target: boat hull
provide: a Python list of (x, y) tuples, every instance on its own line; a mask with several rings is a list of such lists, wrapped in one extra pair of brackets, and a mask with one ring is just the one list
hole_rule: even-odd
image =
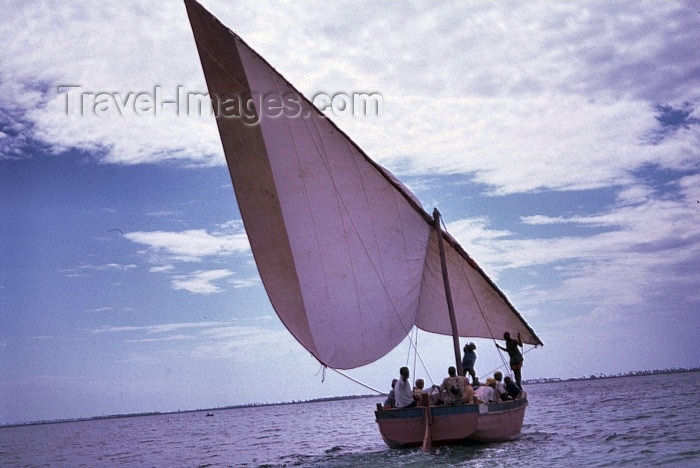
[(422, 407), (403, 409), (377, 410), (375, 414), (381, 435), (387, 445), (392, 448), (426, 446), (426, 430), (429, 435), (428, 445), (436, 446), (472, 442), (502, 442), (517, 439), (520, 434), (527, 404), (527, 397), (518, 400), (500, 403)]

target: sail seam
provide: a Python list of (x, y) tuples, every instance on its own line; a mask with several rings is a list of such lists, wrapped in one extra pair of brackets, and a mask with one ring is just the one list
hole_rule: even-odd
[[(340, 212), (342, 199), (336, 185), (332, 170), (329, 163), (325, 157), (326, 153), (325, 145), (319, 128), (316, 121), (318, 117), (310, 114), (311, 123), (315, 132), (311, 129), (308, 121), (304, 118), (304, 125), (315, 147), (320, 159), (323, 163), (329, 178), (333, 185), (333, 189), (336, 194), (337, 206)], [(353, 284), (355, 291), (355, 297), (358, 302), (357, 307), (360, 312), (360, 317), (362, 314), (361, 309), (359, 306), (359, 300), (360, 296), (359, 289), (357, 284), (355, 266), (351, 259), (350, 263), (353, 275)], [(340, 217), (343, 224), (343, 231), (346, 232), (347, 227), (343, 216)], [(363, 342), (363, 347), (367, 348), (364, 341)], [(314, 137), (319, 136), (319, 141)], [(344, 207), (346, 211), (347, 213), (347, 207)], [(364, 334), (362, 334), (363, 339), (364, 339)]]
[[(349, 221), (369, 260), (375, 272), (380, 278), (384, 279), (384, 275), (380, 273), (379, 269), (375, 262), (374, 256), (371, 255), (363, 238), (359, 233), (359, 230), (355, 224), (353, 219), (341, 193), (337, 186), (336, 181), (331, 170), (329, 161), (325, 158), (325, 152), (320, 150), (315, 139), (313, 139), (314, 143), (322, 161), (329, 175), (338, 199), (348, 216)], [(408, 327), (403, 321), (401, 316), (398, 312), (398, 308), (394, 302), (392, 296), (386, 288), (384, 281), (382, 281), (381, 285), (392, 307), (392, 311), (400, 323), (406, 335), (408, 335), (412, 327)], [(320, 133), (316, 123), (316, 119), (312, 118), (313, 124), (319, 135)], [(320, 143), (325, 149), (325, 146), (322, 137)], [(363, 192), (367, 193), (363, 181)], [(377, 237), (375, 232), (374, 238), (376, 242)], [(355, 286), (357, 289), (357, 284), (355, 280)], [(324, 115), (319, 118), (326, 118)], [(305, 123), (308, 129), (308, 123)]]
[[(317, 343), (311, 330), (311, 323), (308, 324), (311, 338), (313, 342), (316, 353), (312, 353), (321, 364), (326, 365), (316, 354), (321, 352), (317, 347)], [(299, 159), (299, 149), (297, 145), (296, 139), (292, 138), (292, 142), (295, 148), (294, 155), (296, 159), (298, 168), (301, 168), (302, 165)], [(302, 290), (301, 297), (305, 311), (307, 306), (305, 295)], [(278, 83), (279, 80), (272, 74), (274, 82), (278, 92), (280, 91)], [(313, 230), (316, 245), (319, 245), (316, 228)], [(308, 191), (304, 189), (304, 193), (307, 199), (307, 206), (311, 205), (308, 195)], [(292, 257), (295, 269), (297, 269), (297, 262), (294, 254), (292, 252)], [(327, 292), (328, 288), (326, 277), (328, 276), (324, 274), (323, 279), (325, 286)], [(250, 49), (254, 54), (254, 58), (261, 59), (261, 57), (251, 49)], [(311, 210), (312, 223), (316, 224), (313, 218), (314, 212)], [(293, 132), (290, 126), (289, 131), (293, 136)], [(287, 220), (283, 218), (286, 227)], [(289, 120), (285, 120), (289, 126)], [(267, 145), (266, 141), (264, 145)], [(280, 199), (280, 205), (282, 202)], [(274, 179), (274, 172), (273, 177)]]

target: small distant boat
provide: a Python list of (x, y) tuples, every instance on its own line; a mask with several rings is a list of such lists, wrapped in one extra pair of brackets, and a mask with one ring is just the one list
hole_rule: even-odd
[[(384, 357), (407, 336), (413, 327), (453, 337), (456, 368), (461, 370), (459, 337), (499, 338), (504, 331), (521, 334), (522, 342), (538, 346), (543, 343), (499, 289), (450, 234), (442, 229), (437, 208), (432, 215), (424, 210), (416, 196), (386, 169), (369, 158), (355, 143), (240, 38), (194, 0), (185, 2), (213, 105), (218, 112), (216, 120), (239, 207), (259, 273), (273, 307), (291, 334), (324, 366), (341, 370), (363, 366)], [(381, 435), (390, 447), (441, 445), (471, 440), (488, 442), (510, 440), (519, 436), (528, 400), (524, 397), (512, 402), (478, 405), (439, 406), (375, 411)]]
[(204, 416), (208, 417), (212, 417), (215, 415), (212, 413), (206, 413), (206, 415)]

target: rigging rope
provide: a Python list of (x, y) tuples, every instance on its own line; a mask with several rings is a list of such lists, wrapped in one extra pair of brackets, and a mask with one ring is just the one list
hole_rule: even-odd
[[(412, 347), (410, 345), (407, 351), (406, 362), (406, 366), (408, 366), (410, 360), (411, 350)], [(414, 327), (412, 327), (408, 335), (409, 341), (412, 345), (413, 342), (412, 337), (414, 329)], [(414, 371), (415, 373), (415, 368)]]
[[(485, 324), (494, 343), (495, 344), (500, 358), (503, 363), (503, 367), (507, 367), (507, 365), (501, 349), (498, 348), (494, 334), (490, 327), (483, 310), (471, 284), (468, 273), (465, 269), (465, 264), (461, 261), (460, 266), (466, 280), (466, 282), (469, 287), (475, 302), (481, 314)], [(444, 217), (441, 217), (441, 222), (446, 232), (447, 232), (447, 228), (444, 221)], [(494, 371), (486, 374), (488, 375)]]
[[(502, 368), (502, 367), (506, 367), (507, 369), (508, 364), (505, 363), (505, 360), (503, 365), (499, 366), (488, 373), (486, 374), (492, 374), (496, 371)], [(522, 354), (526, 354), (526, 353), (535, 349), (537, 349), (537, 346), (533, 346), (527, 350), (524, 350)], [(510, 372), (509, 373), (509, 375), (512, 375)]]
[(384, 392), (383, 392), (363, 383), (349, 376), (338, 370), (331, 367), (324, 366), (324, 376), (325, 374), (325, 368), (331, 369), (340, 375), (372, 391), (373, 391), (378, 394), (382, 394), (383, 395), (388, 393)]
[(416, 351), (413, 355), (413, 376), (417, 378), (418, 374), (416, 374), (416, 359), (418, 356), (418, 330), (417, 326), (412, 328), (416, 331), (415, 334), (416, 335), (415, 340), (413, 344), (413, 349), (417, 350)]
[(435, 383), (429, 371), (422, 358), (422, 357), (418, 351), (418, 327), (415, 327), (415, 343), (413, 343), (414, 355), (413, 375), (417, 377), (416, 368), (416, 358), (420, 362), (423, 369), (427, 376), (430, 381), (431, 385)]

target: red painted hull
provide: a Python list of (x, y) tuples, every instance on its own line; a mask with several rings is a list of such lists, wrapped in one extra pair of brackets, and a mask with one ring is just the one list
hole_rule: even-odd
[[(520, 434), (527, 404), (527, 397), (510, 402), (496, 403), (485, 405), (432, 406), (428, 409), (424, 407), (405, 409), (380, 410), (375, 412), (376, 418), (382, 437), (389, 447), (394, 448), (422, 446), (426, 435), (426, 421), (429, 426), (430, 444), (435, 446), (469, 442), (502, 442), (516, 439)], [(425, 416), (430, 415), (427, 421)]]

